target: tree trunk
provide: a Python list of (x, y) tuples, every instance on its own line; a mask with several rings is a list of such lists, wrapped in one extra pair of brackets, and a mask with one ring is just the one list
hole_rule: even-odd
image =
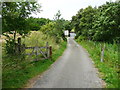
[(16, 37), (16, 30), (14, 33), (14, 39), (13, 37), (15, 43)]

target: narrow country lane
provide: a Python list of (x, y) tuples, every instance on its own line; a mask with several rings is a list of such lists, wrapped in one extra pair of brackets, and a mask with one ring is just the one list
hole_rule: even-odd
[(80, 45), (75, 42), (73, 38), (68, 38), (68, 43), (67, 48), (63, 54), (50, 68), (50, 69), (43, 73), (41, 76), (36, 82), (33, 86), (33, 88), (102, 88), (102, 82), (100, 78), (99, 78), (97, 73), (98, 73), (93, 64), (91, 60), (88, 55), (88, 54)]

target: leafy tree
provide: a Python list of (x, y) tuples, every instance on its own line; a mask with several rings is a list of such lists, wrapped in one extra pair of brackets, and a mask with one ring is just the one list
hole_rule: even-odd
[[(34, 11), (39, 9), (36, 8), (41, 7), (35, 2), (3, 2), (2, 7), (2, 19), (3, 27), (2, 25), (3, 29), (3, 33), (6, 32), (13, 33), (10, 31), (15, 31), (14, 36), (17, 34), (15, 33), (18, 33), (22, 35), (22, 34), (26, 34), (28, 31), (27, 32), (28, 28), (28, 21), (27, 23), (26, 19), (32, 12), (36, 12)], [(13, 38), (15, 39), (15, 37)]]
[(30, 25), (28, 26), (30, 26), (30, 30), (37, 30), (35, 31), (40, 30), (41, 26), (46, 24), (50, 22), (51, 20), (44, 18), (35, 18), (31, 17), (26, 20), (28, 21)]
[(79, 27), (80, 21), (80, 20), (82, 17), (82, 15), (83, 9), (80, 9), (76, 15), (77, 16), (73, 16), (71, 22), (71, 27), (74, 28), (76, 35), (77, 33), (76, 38), (80, 36), (78, 35), (81, 35), (81, 28)]
[[(54, 19), (54, 20), (56, 24), (54, 30), (56, 33), (56, 35), (58, 39), (59, 40), (63, 40), (61, 39), (65, 40), (64, 29), (64, 19), (59, 17), (61, 17), (61, 15), (60, 10), (57, 10), (59, 11), (55, 14)], [(59, 43), (60, 41), (57, 42)]]
[(58, 12), (55, 14), (53, 19), (55, 20), (59, 20), (61, 16), (61, 13), (59, 9)]
[(64, 20), (63, 24), (64, 23), (63, 27), (64, 25), (64, 30), (69, 30), (70, 32), (72, 28), (71, 27), (71, 22), (67, 20)]
[(111, 3), (107, 2), (107, 3), (99, 7), (98, 10), (99, 10), (97, 18), (95, 22), (94, 23), (94, 29), (96, 29), (96, 32), (93, 37), (94, 40), (105, 41), (112, 42), (113, 40), (117, 40), (120, 35), (120, 26), (119, 28), (120, 20), (120, 16), (119, 18), (120, 13), (119, 15), (120, 9), (120, 3), (113, 3), (113, 2)]
[(88, 6), (88, 7), (84, 9), (80, 9), (78, 13), (77, 12), (76, 16), (73, 16), (72, 18), (71, 25), (72, 23), (72, 28), (74, 28), (77, 35), (76, 37), (77, 39), (80, 35), (82, 36), (87, 38), (85, 39), (100, 41), (111, 42), (118, 41), (120, 36), (120, 16), (119, 18), (120, 14), (120, 2), (106, 2), (106, 4), (102, 5), (97, 8), (93, 8), (90, 6)]
[[(26, 19), (27, 19), (32, 12), (38, 11), (40, 7), (38, 3), (37, 5), (37, 2), (3, 2), (2, 5), (2, 29), (3, 29), (2, 31), (4, 32), (1, 32), (9, 38), (9, 40), (7, 40), (7, 48), (13, 48), (14, 46), (14, 45), (16, 38), (16, 34), (19, 33), (20, 35), (24, 35), (28, 33), (29, 27), (28, 28), (29, 24)], [(13, 34), (14, 36), (14, 38), (12, 38), (8, 35), (10, 34)], [(9, 53), (15, 53), (14, 52), (14, 50), (11, 50), (13, 51)], [(7, 50), (8, 54), (9, 52), (9, 50)], [(8, 33), (5, 33), (6, 32)]]
[(55, 19), (51, 22), (47, 23), (47, 24), (42, 26), (40, 30), (46, 34), (47, 34), (55, 38), (56, 39), (56, 43), (60, 43), (62, 40), (66, 40), (64, 34), (64, 32), (66, 25), (65, 23), (67, 22), (62, 18), (60, 18), (61, 14), (59, 10), (55, 15), (54, 18)]
[(92, 29), (92, 25), (94, 18), (93, 18), (96, 12), (96, 10), (90, 6), (89, 6), (85, 9), (84, 10), (81, 15), (83, 16), (81, 17), (79, 26), (81, 29), (82, 35), (88, 37), (86, 38), (91, 39)]
[(49, 35), (55, 38), (56, 38), (56, 33), (54, 32), (55, 24), (57, 23), (53, 22), (49, 22), (48, 24), (42, 26), (40, 30), (45, 34)]

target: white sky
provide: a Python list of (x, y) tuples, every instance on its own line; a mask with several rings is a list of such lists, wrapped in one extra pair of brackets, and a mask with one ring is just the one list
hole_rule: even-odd
[[(67, 20), (71, 20), (71, 18), (72, 16), (77, 14), (77, 13), (81, 8), (85, 8), (90, 5), (94, 7), (97, 6), (99, 6), (105, 3), (107, 2), (105, 1), (110, 1), (110, 0), (37, 0), (39, 4), (43, 7), (40, 9), (44, 10), (40, 13), (37, 13), (37, 15), (33, 14), (32, 15), (33, 17), (37, 17), (42, 18), (40, 17), (46, 18), (53, 19), (54, 15), (56, 14), (58, 10), (60, 10), (62, 15), (61, 17)], [(115, 1), (116, 0), (112, 0), (111, 1)]]

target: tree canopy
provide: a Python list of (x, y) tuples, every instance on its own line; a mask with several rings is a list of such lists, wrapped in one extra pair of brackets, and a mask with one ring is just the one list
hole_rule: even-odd
[(51, 20), (44, 18), (35, 18), (31, 17), (26, 20), (29, 22), (29, 27), (30, 25), (29, 29), (31, 30), (35, 30), (34, 31), (40, 30), (41, 26), (46, 24), (50, 22), (51, 22)]
[(28, 28), (29, 24), (26, 19), (27, 19), (32, 12), (40, 11), (40, 6), (41, 5), (37, 4), (37, 2), (3, 2), (2, 5), (2, 30), (3, 28), (2, 33), (6, 32), (13, 33), (10, 31), (14, 31), (17, 32), (13, 34), (15, 35), (17, 33), (22, 34), (20, 35), (25, 34), (28, 32), (29, 28), (29, 26)]
[[(5, 46), (6, 52), (6, 53), (10, 54), (14, 54), (15, 50), (16, 36), (17, 33), (21, 35), (21, 36), (25, 36), (29, 31), (30, 30), (29, 28), (30, 26), (28, 21), (27, 20), (27, 19), (32, 12), (36, 13), (34, 12), (39, 11), (40, 5), (36, 3), (38, 2), (2, 2), (2, 33), (9, 38), (8, 39), (7, 41), (6, 39), (7, 44), (6, 42), (6, 48)], [(8, 34), (13, 34), (13, 38), (9, 36), (11, 35)]]
[(54, 19), (54, 20), (50, 22), (45, 25), (42, 26), (40, 30), (46, 34), (51, 36), (55, 38), (56, 39), (56, 43), (62, 42), (60, 41), (62, 40), (67, 40), (65, 39), (64, 30), (71, 30), (70, 22), (71, 24), (71, 22), (62, 18), (61, 17), (62, 13), (61, 15), (60, 11), (59, 11), (55, 14)]
[(84, 9), (80, 9), (76, 15), (77, 16), (73, 16), (72, 19), (71, 24), (72, 22), (72, 28), (74, 28), (76, 33), (77, 33), (76, 39), (77, 38), (80, 36), (84, 36), (85, 38), (86, 39), (100, 41), (105, 41), (109, 42), (118, 41), (120, 36), (120, 16), (119, 18), (120, 14), (120, 2), (106, 2), (106, 4), (102, 5), (97, 8), (96, 7), (94, 8), (90, 6), (88, 6), (88, 7)]

